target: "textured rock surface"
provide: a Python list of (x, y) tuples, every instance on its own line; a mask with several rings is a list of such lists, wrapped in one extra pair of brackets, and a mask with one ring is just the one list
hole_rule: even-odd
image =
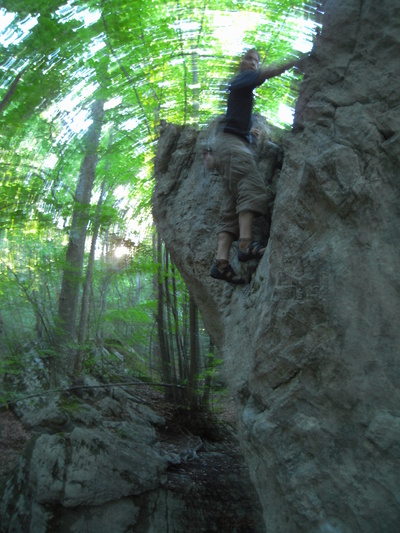
[[(92, 389), (81, 389), (61, 395), (55, 394), (47, 404), (41, 399), (36, 400), (36, 409), (20, 407), (19, 411), (30, 430), (31, 438), (5, 487), (1, 502), (0, 531), (6, 533), (39, 533), (56, 531), (60, 533), (122, 533), (131, 532), (140, 533), (221, 531), (228, 533), (261, 533), (263, 520), (260, 503), (248, 476), (243, 458), (228, 432), (220, 432), (216, 441), (184, 433), (174, 416), (177, 408), (165, 402), (162, 395), (142, 387), (131, 394), (127, 387), (99, 387), (98, 383), (91, 381)], [(0, 419), (0, 449), (3, 443), (3, 415)]]
[[(168, 127), (161, 141), (156, 161), (157, 183), (154, 198), (154, 213), (160, 231), (178, 267), (196, 299), (209, 332), (223, 350), (227, 377), (240, 407), (241, 440), (250, 471), (263, 504), (267, 532), (390, 532), (398, 530), (400, 519), (400, 388), (400, 331), (400, 204), (398, 179), (400, 164), (400, 30), (400, 4), (396, 1), (328, 0), (325, 4), (324, 26), (305, 71), (293, 132), (285, 138), (283, 167), (278, 180), (267, 252), (247, 286), (234, 288), (207, 277), (215, 246), (215, 230), (220, 197), (218, 177), (203, 171), (200, 151), (208, 134)], [(265, 147), (262, 142), (259, 148), (262, 158)]]

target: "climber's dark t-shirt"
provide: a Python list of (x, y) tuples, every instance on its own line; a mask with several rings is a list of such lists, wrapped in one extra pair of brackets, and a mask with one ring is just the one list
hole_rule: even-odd
[(233, 79), (229, 85), (229, 94), (225, 122), (223, 132), (232, 133), (243, 138), (248, 142), (252, 141), (250, 133), (252, 121), (253, 97), (253, 89), (262, 84), (259, 71), (255, 70), (247, 70), (240, 73)]

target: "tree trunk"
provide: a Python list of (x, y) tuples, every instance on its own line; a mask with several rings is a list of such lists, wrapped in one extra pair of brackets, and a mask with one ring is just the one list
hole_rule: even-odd
[[(97, 153), (104, 114), (104, 103), (101, 99), (92, 105), (92, 115), (93, 121), (87, 132), (85, 146), (86, 152), (81, 166), (79, 178), (75, 195), (75, 201), (64, 270), (58, 310), (59, 324), (59, 339), (76, 339), (77, 333), (77, 314), (81, 285), (87, 227), (90, 213), (90, 200), (95, 177), (95, 173), (98, 157)], [(66, 365), (70, 370), (72, 361), (68, 361)]]
[[(81, 307), (81, 311), (78, 332), (78, 342), (81, 346), (85, 341), (87, 336), (90, 298), (90, 292), (92, 284), (95, 255), (96, 246), (100, 228), (100, 218), (104, 196), (105, 182), (103, 180), (99, 200), (96, 209), (92, 240), (83, 288)], [(74, 374), (78, 374), (80, 372), (82, 365), (82, 352), (81, 347), (78, 347), (78, 351), (75, 362)]]
[(200, 406), (200, 397), (198, 389), (199, 387), (200, 361), (199, 333), (198, 320), (198, 309), (192, 297), (190, 297), (189, 311), (190, 331), (190, 368), (188, 388), (189, 388), (189, 397), (190, 407), (197, 410)]
[(176, 283), (176, 277), (175, 268), (173, 263), (171, 268), (172, 274), (172, 284), (173, 296), (171, 304), (172, 304), (172, 311), (174, 319), (174, 323), (175, 339), (177, 354), (179, 374), (179, 379), (181, 383), (185, 377), (184, 364), (184, 350), (181, 336), (179, 319), (178, 312), (178, 303)]
[(78, 332), (78, 342), (83, 343), (86, 337), (89, 307), (89, 302), (90, 288), (93, 277), (93, 270), (96, 245), (100, 227), (100, 217), (104, 193), (105, 183), (103, 182), (99, 200), (97, 205), (90, 251), (83, 288), (81, 310)]
[(19, 73), (14, 80), (11, 85), (10, 88), (7, 92), (3, 98), (0, 103), (0, 113), (2, 113), (5, 108), (9, 103), (16, 89), (23, 74), (25, 70), (25, 69)]
[(207, 411), (211, 411), (211, 401), (212, 379), (212, 368), (214, 356), (215, 347), (210, 337), (209, 344), (209, 349), (204, 362), (205, 370), (204, 389), (203, 387), (202, 404), (203, 410)]
[(198, 55), (197, 50), (193, 49), (191, 58), (192, 60), (192, 75), (193, 97), (193, 112), (192, 116), (195, 124), (198, 125), (199, 121), (199, 90), (198, 86), (199, 82), (198, 71)]
[[(166, 338), (165, 330), (164, 301), (163, 265), (162, 242), (161, 237), (157, 236), (157, 251), (158, 273), (158, 302), (157, 323), (159, 347), (160, 351), (161, 367), (162, 378), (165, 383), (170, 384), (171, 382), (171, 374), (170, 355)], [(166, 396), (172, 399), (173, 397), (173, 390), (172, 389), (166, 389)]]

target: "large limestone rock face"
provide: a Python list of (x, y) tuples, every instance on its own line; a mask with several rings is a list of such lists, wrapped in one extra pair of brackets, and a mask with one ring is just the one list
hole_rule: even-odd
[(400, 137), (400, 6), (397, 0), (371, 2), (356, 0), (327, 0), (322, 32), (306, 65), (293, 131), (285, 138), (283, 166), (279, 176), (272, 171), (275, 156), (266, 140), (262, 140), (257, 150), (273, 197), (276, 192), (267, 251), (247, 286), (235, 288), (209, 278), (208, 271), (216, 246), (215, 229), (221, 197), (218, 175), (207, 173), (202, 166), (201, 148), (210, 133), (169, 127), (161, 138), (156, 163), (157, 184), (154, 196), (154, 212), (158, 227), (199, 306), (211, 336), (224, 352), (226, 373), (240, 408), (240, 435), (252, 477), (264, 507), (264, 518), (267, 532), (393, 532), (400, 527), (400, 328), (400, 204), (399, 199)]

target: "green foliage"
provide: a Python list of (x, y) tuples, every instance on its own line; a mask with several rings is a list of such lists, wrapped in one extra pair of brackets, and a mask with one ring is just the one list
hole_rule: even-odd
[[(124, 187), (126, 196), (138, 207), (127, 216), (150, 213), (152, 152), (160, 119), (172, 122), (206, 124), (212, 115), (223, 110), (225, 98), (224, 85), (234, 71), (240, 49), (256, 45), (269, 61), (284, 60), (296, 53), (292, 47), (299, 37), (311, 39), (312, 32), (300, 20), (306, 21), (316, 8), (305, 8), (300, 0), (259, 2), (253, 1), (196, 2), (192, 0), (156, 2), (110, 0), (104, 1), (38, 2), (34, 4), (24, 1), (5, 3), (0, 13), (14, 14), (13, 20), (3, 35), (3, 76), (0, 81), (4, 98), (17, 76), (22, 76), (0, 118), (0, 186), (1, 227), (7, 227), (33, 217), (45, 224), (67, 225), (83, 151), (82, 138), (87, 122), (91, 102), (100, 96), (106, 100), (107, 113), (98, 170), (99, 181), (105, 178), (110, 193), (118, 187)], [(276, 122), (280, 103), (294, 104), (295, 96), (291, 88), (295, 74), (291, 73), (265, 84), (259, 91), (257, 109)], [(240, 27), (248, 28), (241, 41), (235, 42)], [(126, 213), (122, 213), (120, 224), (125, 222)]]

